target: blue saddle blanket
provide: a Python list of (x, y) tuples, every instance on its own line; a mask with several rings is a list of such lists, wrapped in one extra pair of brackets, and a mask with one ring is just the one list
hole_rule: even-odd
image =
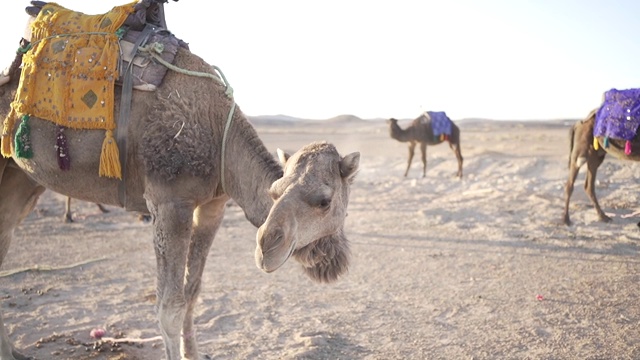
[(452, 121), (448, 117), (445, 112), (438, 112), (426, 111), (431, 120), (431, 124), (434, 136), (438, 136), (442, 134), (447, 135), (451, 135), (452, 131)]
[(633, 140), (640, 125), (640, 89), (632, 89), (620, 90), (612, 89), (604, 93), (604, 99), (603, 103), (596, 113), (594, 129), (594, 136), (599, 136), (625, 140)]

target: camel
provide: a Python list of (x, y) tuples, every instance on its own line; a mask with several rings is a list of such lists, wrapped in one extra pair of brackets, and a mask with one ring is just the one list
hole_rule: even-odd
[[(7, 253), (14, 231), (35, 205), (40, 195), (47, 189), (79, 199), (153, 215), (153, 240), (157, 261), (157, 314), (167, 360), (199, 358), (193, 317), (207, 255), (223, 218), (226, 204), (231, 198), (242, 208), (248, 221), (257, 228), (254, 258), (258, 268), (268, 273), (278, 270), (291, 256), (300, 263), (304, 272), (315, 282), (332, 283), (347, 272), (350, 256), (349, 244), (343, 229), (351, 185), (358, 170), (360, 153), (356, 152), (341, 156), (333, 144), (315, 141), (291, 155), (279, 150), (277, 159), (268, 150), (246, 117), (234, 103), (225, 84), (205, 77), (195, 77), (170, 70), (155, 92), (134, 91), (127, 137), (126, 159), (122, 166), (128, 170), (122, 180), (98, 175), (100, 148), (104, 138), (104, 131), (66, 129), (72, 161), (70, 169), (62, 171), (58, 166), (54, 152), (56, 124), (34, 117), (30, 119), (33, 158), (21, 158), (13, 151), (11, 158), (0, 159), (0, 266)], [(9, 70), (10, 81), (0, 87), (0, 113), (8, 114), (18, 86), (22, 56), (18, 53)], [(211, 65), (186, 49), (180, 48), (173, 63), (176, 67), (196, 72), (217, 75)], [(12, 360), (25, 358), (12, 346), (0, 314), (0, 360)], [(116, 119), (118, 115), (120, 91), (116, 86)]]
[[(585, 191), (593, 204), (598, 216), (599, 220), (605, 222), (610, 222), (612, 219), (604, 213), (599, 204), (595, 192), (595, 183), (597, 170), (604, 160), (606, 155), (610, 154), (617, 158), (627, 160), (636, 161), (640, 161), (640, 154), (637, 153), (625, 154), (625, 140), (608, 139), (606, 147), (603, 137), (596, 137), (598, 144), (598, 149), (594, 149), (594, 133), (595, 119), (598, 109), (593, 109), (586, 118), (575, 123), (570, 130), (570, 152), (568, 166), (569, 170), (568, 179), (565, 188), (565, 204), (562, 222), (567, 225), (571, 225), (569, 213), (569, 208), (570, 200), (578, 173), (581, 167), (586, 163), (587, 165), (587, 173), (584, 186)], [(640, 148), (640, 141), (636, 139), (632, 143), (632, 147), (636, 149)]]
[[(65, 212), (63, 216), (63, 221), (66, 223), (74, 223), (73, 214), (71, 208), (71, 202), (72, 198), (67, 196), (65, 204)], [(151, 217), (149, 214), (139, 213), (137, 219), (144, 223), (148, 223), (151, 221)], [(95, 204), (102, 213), (109, 213), (109, 210), (102, 204), (97, 203)]]
[(426, 177), (427, 161), (426, 155), (427, 153), (427, 145), (437, 145), (445, 141), (449, 142), (450, 148), (454, 151), (458, 164), (457, 178), (461, 178), (463, 173), (462, 169), (463, 161), (460, 146), (460, 130), (453, 122), (451, 135), (446, 140), (439, 137), (435, 137), (432, 125), (432, 121), (428, 114), (424, 113), (414, 120), (407, 128), (403, 129), (398, 125), (398, 120), (394, 118), (389, 119), (390, 131), (391, 137), (401, 142), (409, 142), (409, 154), (407, 167), (403, 177), (407, 177), (413, 158), (416, 145), (419, 143), (422, 157), (423, 169), (423, 178)]
[[(65, 204), (65, 213), (63, 217), (64, 222), (69, 223), (70, 223), (74, 222), (71, 209), (71, 197), (67, 196)], [(107, 213), (110, 211), (101, 204), (97, 203), (96, 205), (101, 212), (103, 213)]]

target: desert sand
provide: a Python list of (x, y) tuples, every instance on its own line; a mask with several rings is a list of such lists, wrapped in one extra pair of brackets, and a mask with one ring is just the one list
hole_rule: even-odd
[[(427, 177), (422, 179), (418, 154), (407, 178), (402, 177), (407, 161), (407, 145), (390, 139), (386, 122), (342, 117), (324, 121), (279, 122), (256, 119), (254, 124), (268, 148), (275, 153), (277, 147), (292, 151), (316, 139), (334, 143), (342, 154), (361, 151), (360, 171), (353, 186), (345, 230), (352, 245), (352, 261), (349, 273), (334, 284), (313, 284), (292, 260), (272, 274), (263, 273), (254, 265), (255, 229), (245, 218), (241, 209), (230, 201), (225, 219), (208, 258), (196, 319), (200, 351), (214, 359), (640, 359), (640, 276), (638, 212), (640, 205), (637, 188), (640, 168), (635, 164), (608, 157), (599, 170), (596, 190), (604, 210), (613, 217), (613, 223), (600, 223), (582, 187), (584, 170), (579, 174), (571, 206), (572, 227), (561, 224), (569, 148), (568, 130), (573, 121), (460, 121), (465, 176), (455, 179), (456, 159), (446, 144), (429, 147)], [(164, 354), (154, 311), (155, 262), (150, 225), (138, 221), (136, 215), (116, 208), (103, 215), (92, 203), (73, 202), (76, 223), (63, 224), (64, 197), (48, 191), (15, 234), (14, 242), (0, 271), (16, 273), (0, 277), (0, 303), (12, 342), (26, 354), (39, 359), (161, 359)], [(107, 336), (152, 339), (144, 343), (129, 342), (117, 345), (97, 342), (89, 336), (93, 328), (104, 328)]]

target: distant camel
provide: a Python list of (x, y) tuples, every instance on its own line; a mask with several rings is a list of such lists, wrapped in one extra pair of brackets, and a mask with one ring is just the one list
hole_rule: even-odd
[[(594, 135), (595, 117), (598, 109), (595, 109), (583, 120), (576, 122), (570, 130), (570, 143), (569, 174), (565, 189), (565, 205), (563, 218), (563, 222), (567, 225), (571, 224), (569, 213), (569, 205), (575, 182), (579, 170), (582, 165), (587, 164), (587, 174), (584, 187), (586, 192), (593, 204), (598, 215), (600, 221), (608, 222), (612, 219), (604, 213), (597, 200), (594, 186), (598, 167), (602, 164), (607, 153), (624, 160), (640, 161), (640, 154), (637, 153), (625, 154), (625, 140), (607, 139), (607, 146), (604, 146), (603, 138), (597, 137), (598, 149), (594, 149)], [(636, 149), (640, 148), (640, 143), (637, 139), (632, 142), (632, 147)]]
[[(71, 210), (71, 197), (67, 197), (66, 201), (65, 212), (63, 218), (65, 223), (74, 223), (73, 216)], [(145, 223), (149, 223), (151, 221), (151, 217), (149, 214), (139, 213), (138, 220)], [(101, 204), (96, 203), (96, 205), (102, 213), (109, 213), (109, 210)]]
[[(64, 221), (67, 223), (71, 223), (74, 222), (71, 210), (71, 197), (67, 197), (65, 207)], [(106, 209), (102, 204), (96, 203), (97, 206), (102, 213), (108, 213), (109, 211), (110, 210)]]
[(424, 113), (413, 121), (406, 129), (402, 129), (398, 124), (398, 120), (392, 117), (388, 122), (390, 126), (390, 134), (392, 138), (402, 142), (409, 142), (409, 154), (407, 166), (404, 176), (407, 177), (414, 154), (416, 144), (419, 143), (422, 156), (423, 170), (423, 177), (426, 177), (427, 162), (426, 155), (427, 145), (437, 145), (445, 141), (448, 141), (457, 158), (458, 166), (457, 177), (461, 178), (463, 173), (462, 169), (463, 163), (460, 146), (460, 129), (451, 121), (451, 134), (446, 139), (440, 136), (435, 136), (432, 126), (432, 120), (428, 113)]

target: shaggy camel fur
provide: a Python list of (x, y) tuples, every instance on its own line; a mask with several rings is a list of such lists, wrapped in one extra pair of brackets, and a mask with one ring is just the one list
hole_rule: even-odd
[[(357, 172), (360, 154), (356, 152), (341, 157), (333, 145), (322, 142), (307, 145), (291, 156), (280, 152), (281, 165), (266, 148), (242, 112), (237, 107), (226, 135), (226, 148), (222, 148), (225, 124), (233, 102), (225, 93), (225, 87), (212, 79), (189, 76), (170, 71), (156, 92), (134, 92), (128, 135), (125, 187), (126, 199), (122, 203), (118, 192), (121, 181), (98, 176), (98, 166), (104, 131), (66, 130), (72, 162), (70, 171), (60, 171), (53, 148), (56, 142), (55, 124), (35, 118), (30, 119), (33, 159), (0, 157), (0, 265), (7, 253), (14, 231), (34, 206), (46, 188), (74, 198), (151, 214), (153, 218), (153, 239), (157, 262), (157, 311), (167, 359), (199, 359), (193, 317), (207, 254), (224, 215), (225, 205), (232, 198), (242, 208), (248, 220), (257, 228), (255, 257), (256, 265), (265, 272), (275, 271), (291, 256), (301, 263), (305, 273), (317, 282), (332, 282), (347, 271), (349, 260), (349, 246), (343, 230), (351, 184)], [(21, 59), (18, 55), (11, 67), (9, 83), (0, 87), (0, 114), (7, 114), (18, 85)], [(174, 63), (180, 68), (214, 74), (211, 66), (188, 50), (180, 49)], [(23, 358), (12, 347), (0, 316), (0, 360)]]
[(462, 169), (463, 163), (463, 158), (461, 154), (460, 143), (460, 129), (454, 124), (452, 124), (452, 133), (447, 140), (442, 140), (434, 138), (434, 133), (431, 124), (431, 119), (424, 114), (422, 114), (411, 123), (406, 129), (402, 129), (398, 124), (398, 120), (394, 118), (389, 119), (390, 133), (391, 137), (401, 142), (409, 142), (409, 154), (407, 166), (404, 176), (407, 177), (412, 161), (416, 145), (419, 143), (422, 157), (423, 169), (423, 177), (426, 177), (427, 161), (427, 145), (436, 145), (445, 141), (449, 142), (450, 148), (454, 151), (458, 164), (458, 169), (456, 176), (461, 179), (463, 173)]
[[(598, 109), (594, 109), (584, 120), (577, 121), (570, 130), (570, 152), (568, 165), (569, 169), (568, 179), (565, 188), (565, 204), (563, 218), (563, 223), (570, 226), (569, 205), (576, 178), (581, 167), (586, 163), (587, 165), (587, 173), (584, 187), (585, 191), (592, 202), (597, 213), (599, 220), (606, 222), (611, 221), (611, 218), (604, 213), (599, 204), (595, 192), (595, 183), (597, 170), (604, 160), (606, 155), (610, 154), (620, 159), (636, 161), (640, 161), (640, 154), (637, 153), (625, 154), (625, 141), (613, 139), (609, 139), (607, 148), (604, 147), (604, 142), (602, 138), (597, 138), (599, 145), (597, 151), (594, 147), (594, 137), (593, 133), (596, 113)], [(637, 138), (632, 141), (632, 148), (637, 150), (640, 146), (640, 142)]]

